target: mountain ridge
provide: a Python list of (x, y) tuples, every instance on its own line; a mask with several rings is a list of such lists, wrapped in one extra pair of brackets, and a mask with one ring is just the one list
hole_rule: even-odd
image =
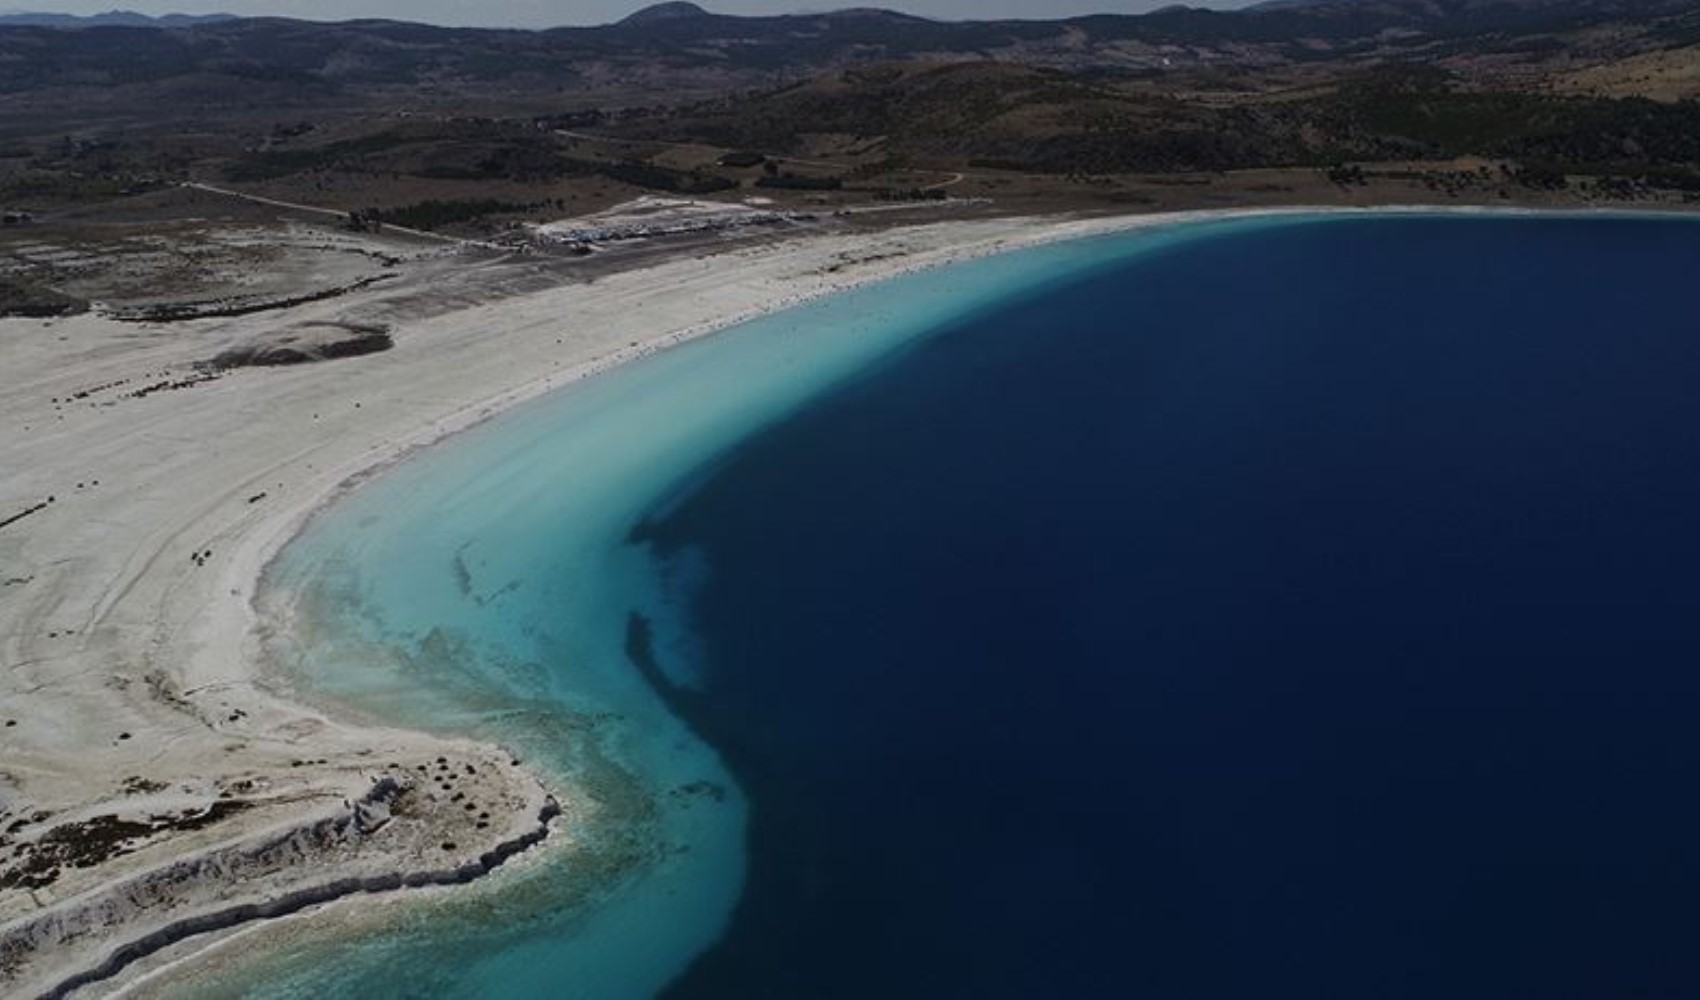
[(148, 15), (128, 10), (114, 10), (98, 14), (86, 15), (25, 11), (0, 13), (0, 25), (72, 28), (112, 26), (137, 27), (180, 27), (240, 20), (238, 15), (219, 13), (200, 15), (173, 13), (162, 15)]
[(12, 93), (125, 86), (135, 102), (191, 100), (210, 106), (318, 102), (330, 94), (381, 87), (413, 88), (410, 100), (433, 94), (521, 95), (541, 104), (552, 94), (577, 96), (578, 107), (622, 107), (664, 94), (669, 104), (719, 93), (755, 91), (857, 66), (985, 60), (1127, 79), (1171, 77), (1179, 73), (1262, 75), (1334, 62), (1477, 61), (1507, 75), (1554, 53), (1574, 62), (1606, 63), (1629, 56), (1700, 45), (1700, 10), (1689, 0), (1275, 0), (1303, 5), (1236, 11), (1171, 8), (1143, 15), (1099, 15), (1044, 21), (936, 21), (868, 7), (813, 14), (730, 16), (680, 1), (648, 7), (613, 25), (539, 30), (452, 28), (390, 20), (329, 22), (220, 16), (150, 19), (121, 12), (43, 25), (22, 14), (0, 19), (0, 90)]

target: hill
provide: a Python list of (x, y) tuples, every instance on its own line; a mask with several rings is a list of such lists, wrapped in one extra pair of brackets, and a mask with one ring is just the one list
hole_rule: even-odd
[(639, 10), (618, 22), (626, 27), (652, 25), (678, 20), (702, 18), (710, 16), (706, 10), (696, 4), (674, 0), (674, 2), (659, 3)]
[(44, 21), (36, 14), (0, 24), (0, 89), (9, 94), (123, 85), (140, 105), (186, 96), (215, 105), (244, 101), (252, 95), (228, 81), (297, 82), (301, 94), (268, 94), (265, 99), (321, 101), (327, 94), (377, 86), (415, 87), (415, 98), (438, 104), (465, 95), (589, 94), (597, 102), (652, 103), (657, 92), (689, 98), (736, 90), (762, 89), (850, 66), (898, 61), (986, 60), (1096, 74), (1257, 73), (1335, 63), (1403, 59), (1473, 61), (1511, 75), (1554, 60), (1596, 64), (1700, 42), (1700, 10), (1687, 0), (1319, 0), (1302, 4), (1229, 12), (1174, 8), (1143, 16), (1098, 16), (1049, 21), (939, 22), (874, 9), (766, 17), (719, 16), (690, 3), (661, 3), (612, 25), (533, 32), (443, 28), (390, 21), (324, 23), (273, 19), (148, 19), (126, 14)]

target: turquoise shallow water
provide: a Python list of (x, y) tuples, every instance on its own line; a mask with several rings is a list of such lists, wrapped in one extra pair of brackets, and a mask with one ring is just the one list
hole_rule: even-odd
[(585, 846), (564, 863), (501, 875), (490, 887), (446, 904), (415, 908), (383, 927), (332, 941), (312, 937), (205, 981), (202, 995), (503, 996), (641, 997), (656, 993), (722, 934), (742, 888), (747, 802), (715, 751), (675, 717), (626, 657), (627, 624), (634, 610), (651, 620), (672, 682), (687, 690), (701, 683), (686, 609), (713, 569), (674, 552), (662, 571), (627, 539), (635, 522), (691, 492), (737, 444), (832, 387), (872, 374), (948, 323), (1122, 263), (1208, 236), (1291, 224), (1291, 217), (1207, 223), (1059, 244), (895, 279), (749, 323), (610, 372), (521, 407), (390, 469), (314, 520), (267, 571), (261, 612), (280, 629), (270, 645), (279, 665), (308, 693), (389, 722), (500, 742), (595, 803), (568, 831)]

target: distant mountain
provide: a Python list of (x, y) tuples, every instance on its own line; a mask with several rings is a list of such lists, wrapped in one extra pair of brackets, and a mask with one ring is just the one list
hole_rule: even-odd
[(677, 2), (666, 2), (653, 5), (637, 11), (620, 21), (620, 25), (637, 26), (695, 18), (710, 17), (709, 12), (696, 4), (677, 0)]
[(0, 14), (0, 25), (72, 28), (110, 26), (143, 27), (180, 27), (237, 20), (236, 15), (224, 14), (197, 15), (171, 14), (155, 17), (131, 11), (115, 10), (107, 13), (84, 16), (54, 13), (40, 13), (24, 12)]

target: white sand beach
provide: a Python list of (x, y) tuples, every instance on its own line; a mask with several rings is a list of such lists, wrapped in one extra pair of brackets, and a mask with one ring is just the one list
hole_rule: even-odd
[[(122, 986), (130, 961), (172, 942), (176, 959), (216, 936), (196, 933), (409, 888), (442, 893), (537, 845), (559, 808), (574, 809), (574, 789), (548, 787), (502, 749), (377, 726), (346, 711), (297, 698), (284, 678), (265, 672), (252, 597), (265, 565), (315, 511), (381, 468), (526, 399), (641, 355), (794, 303), (901, 273), (1037, 243), (1181, 221), (1197, 215), (1086, 219), (1008, 219), (946, 222), (869, 232), (805, 232), (596, 275), (535, 290), (503, 291), (528, 265), (474, 250), (411, 260), (395, 280), (335, 298), (232, 318), (134, 324), (100, 316), (0, 320), (0, 523), (0, 582), (0, 994), (50, 995), (98, 976), (97, 993)], [(394, 348), (380, 353), (281, 367), (239, 367), (213, 375), (195, 366), (227, 348), (317, 326), (389, 326)], [(545, 849), (572, 850), (556, 835)]]

